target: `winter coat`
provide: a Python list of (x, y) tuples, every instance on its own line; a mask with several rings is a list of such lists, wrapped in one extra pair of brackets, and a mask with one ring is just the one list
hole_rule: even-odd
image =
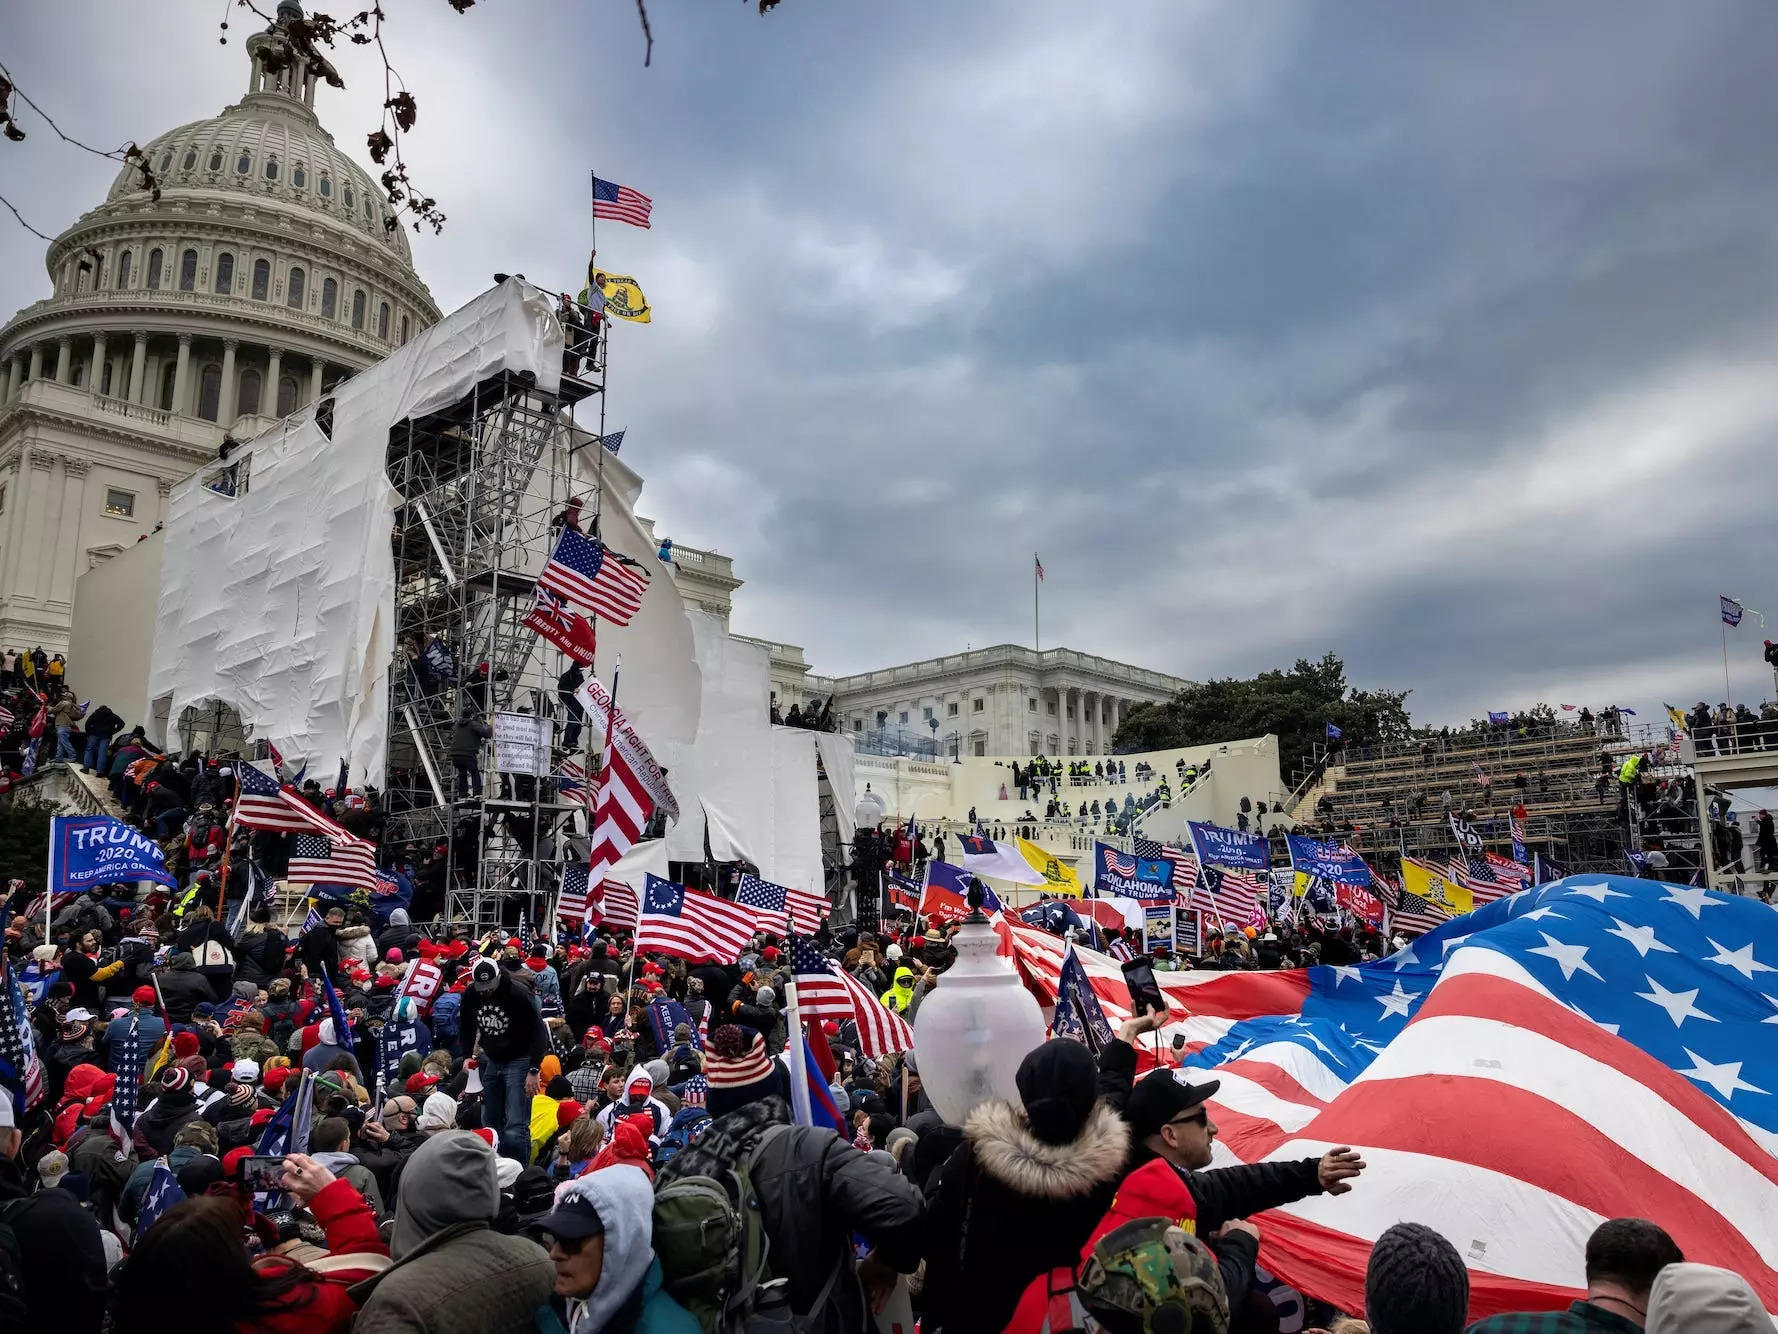
[(223, 923), (213, 919), (193, 924), (180, 933), (176, 941), (177, 949), (193, 953), (198, 972), (210, 986), (215, 1000), (223, 1000), (228, 996), (235, 972), (235, 941)]
[[(308, 1268), (318, 1276), (316, 1280), (295, 1285), (275, 1311), (236, 1327), (239, 1334), (348, 1334), (358, 1310), (349, 1287), (388, 1268), (388, 1249), (378, 1234), (375, 1217), (364, 1199), (343, 1178), (328, 1185), (313, 1198), (309, 1208), (325, 1232), (327, 1253), (309, 1263)], [(269, 1256), (256, 1261), (255, 1270), (270, 1277), (285, 1272), (294, 1262), (281, 1256)]]
[(67, 1147), (70, 1172), (84, 1172), (89, 1180), (94, 1215), (101, 1220), (109, 1221), (139, 1160), (133, 1148), (123, 1145), (121, 1158), (117, 1141), (105, 1130), (86, 1127), (75, 1132)]
[(860, 1152), (827, 1128), (789, 1126), (789, 1106), (779, 1097), (770, 1097), (745, 1106), (709, 1124), (696, 1141), (661, 1167), (656, 1189), (674, 1179), (715, 1172), (758, 1147), (772, 1126), (785, 1126), (765, 1144), (750, 1174), (757, 1190), (774, 1272), (789, 1278), (791, 1307), (804, 1314), (838, 1265), (847, 1268), (814, 1328), (818, 1334), (847, 1334), (867, 1327), (867, 1305), (853, 1271), (849, 1237), (856, 1231), (873, 1244), (879, 1259), (901, 1272), (912, 1272), (922, 1255), (924, 1205), (918, 1190), (891, 1166)]
[(400, 949), (406, 957), (417, 953), (421, 933), (411, 925), (408, 910), (396, 908), (390, 913), (388, 925), (376, 935), (376, 947), (379, 958), (386, 958), (389, 949)]
[(247, 981), (263, 987), (282, 970), (289, 939), (278, 927), (267, 924), (249, 926), (236, 943), (235, 977), (237, 981)]
[(938, 1334), (1005, 1329), (1028, 1283), (1047, 1270), (1076, 1264), (1083, 1245), (1113, 1200), (1129, 1149), (1129, 1129), (1109, 1103), (1097, 1101), (1075, 1140), (1061, 1145), (1046, 1144), (1030, 1131), (1021, 1110), (1000, 1099), (980, 1105), (967, 1120), (964, 1142), (943, 1167), (925, 1222), (924, 1327)]
[(107, 1293), (106, 1260), (98, 1223), (67, 1190), (46, 1190), (28, 1196), (16, 1160), (0, 1157), (0, 1205), (10, 1205), (7, 1218), (19, 1249), (19, 1268), (24, 1280), (25, 1328), (71, 1334), (98, 1334), (103, 1324)]
[(337, 933), (340, 960), (343, 966), (354, 960), (361, 962), (367, 969), (373, 967), (377, 961), (376, 943), (368, 926), (343, 926)]
[(166, 1155), (172, 1150), (174, 1138), (182, 1127), (190, 1122), (202, 1120), (202, 1109), (189, 1091), (160, 1094), (137, 1118), (133, 1130), (133, 1136), (139, 1146), (144, 1145), (156, 1155)]
[(326, 971), (329, 977), (337, 980), (340, 975), (340, 948), (337, 931), (324, 923), (302, 933), (299, 938), (298, 955), (312, 976), (321, 971)]
[(604, 1260), (599, 1280), (584, 1298), (566, 1303), (568, 1334), (698, 1334), (699, 1321), (663, 1291), (661, 1267), (651, 1248), (653, 1193), (651, 1179), (639, 1168), (621, 1164), (582, 1176), (563, 1188), (557, 1202), (576, 1196), (592, 1206), (604, 1226)]
[(529, 1239), (496, 1233), (489, 1225), (501, 1205), (493, 1149), (475, 1135), (452, 1130), (432, 1137), (417, 1155), (400, 1192), (390, 1250), (396, 1262), (380, 1276), (351, 1290), (361, 1308), (353, 1334), (518, 1334), (535, 1328), (535, 1313), (548, 1302), (554, 1286), (554, 1268), (543, 1248)]
[(1773, 1327), (1748, 1281), (1731, 1271), (1699, 1263), (1674, 1263), (1660, 1270), (1652, 1286), (1647, 1311), (1646, 1334), (1762, 1334)]
[(484, 1050), (491, 1061), (505, 1062), (528, 1056), (531, 1063), (538, 1064), (549, 1049), (547, 1030), (529, 989), (521, 986), (503, 970), (494, 990), (485, 995), (472, 987), (463, 993), (459, 1030)]
[(208, 980), (194, 968), (176, 966), (159, 973), (159, 989), (168, 1015), (175, 1024), (190, 1024), (196, 1004), (215, 1001), (216, 997)]

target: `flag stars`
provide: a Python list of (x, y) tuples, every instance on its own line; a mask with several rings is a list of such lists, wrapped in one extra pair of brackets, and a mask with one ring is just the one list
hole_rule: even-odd
[(1363, 986), (1363, 975), (1361, 969), (1357, 966), (1334, 966), (1332, 970), (1336, 976), (1335, 991), (1345, 980), (1353, 980)]
[(1677, 953), (1673, 948), (1660, 941), (1656, 935), (1653, 927), (1635, 926), (1614, 917), (1614, 928), (1608, 929), (1606, 933), (1621, 938), (1637, 949), (1640, 956), (1646, 958), (1650, 952)]
[(1689, 911), (1695, 920), (1701, 920), (1703, 908), (1724, 906), (1722, 899), (1712, 897), (1709, 890), (1699, 886), (1668, 886), (1667, 891), (1662, 901), (1673, 903)]
[(1758, 962), (1753, 956), (1754, 945), (1750, 942), (1741, 948), (1731, 951), (1711, 938), (1708, 943), (1717, 951), (1716, 955), (1705, 961), (1736, 970), (1750, 981), (1757, 972), (1773, 972), (1778, 970), (1771, 966)]
[[(1421, 962), (1417, 952), (1417, 947), (1420, 942), (1416, 941), (1399, 952), (1389, 960), (1394, 969), (1399, 971), (1409, 966), (1418, 966)], [(1396, 988), (1399, 990), (1399, 981)]]
[(1383, 1006), (1382, 1018), (1394, 1015), (1406, 1018), (1412, 1002), (1418, 999), (1423, 993), (1405, 991), (1399, 978), (1396, 978), (1392, 993), (1374, 998)]
[(1610, 889), (1608, 885), (1601, 883), (1571, 886), (1566, 895), (1591, 898), (1602, 904), (1610, 897), (1630, 897), (1623, 892)]
[(1712, 1087), (1724, 1101), (1731, 1101), (1735, 1092), (1742, 1091), (1763, 1094), (1767, 1091), (1740, 1079), (1740, 1073), (1743, 1063), (1739, 1061), (1718, 1063), (1709, 1062), (1688, 1049), (1683, 1049), (1694, 1064), (1691, 1070), (1681, 1070), (1677, 1073)]
[(1604, 982), (1603, 977), (1585, 960), (1589, 947), (1564, 943), (1545, 932), (1539, 931), (1545, 942), (1544, 946), (1528, 949), (1527, 953), (1541, 955), (1555, 960), (1562, 971), (1564, 980), (1572, 980), (1577, 970)]
[(1699, 993), (1697, 988), (1682, 992), (1669, 990), (1651, 976), (1646, 979), (1653, 990), (1635, 995), (1666, 1010), (1676, 1027), (1681, 1027), (1687, 1018), (1697, 1018), (1712, 1022), (1719, 1022), (1715, 1017), (1697, 1008), (1694, 1003)]
[(1519, 915), (1518, 920), (1527, 921), (1539, 921), (1548, 918), (1559, 920), (1567, 920), (1564, 915), (1547, 906), (1541, 906), (1531, 911), (1525, 912)]

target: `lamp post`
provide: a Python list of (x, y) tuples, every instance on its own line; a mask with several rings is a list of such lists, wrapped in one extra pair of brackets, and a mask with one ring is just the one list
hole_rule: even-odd
[(1037, 1001), (1026, 991), (1011, 963), (997, 956), (998, 935), (981, 910), (983, 895), (979, 884), (972, 884), (968, 894), (971, 910), (952, 941), (958, 956), (939, 986), (925, 997), (914, 1024), (915, 1053), (923, 1084), (933, 1104), (947, 1124), (961, 1127), (976, 1106), (996, 1097), (1017, 1104), (1016, 1073), (1025, 1055), (1044, 1041), (1045, 1024)]

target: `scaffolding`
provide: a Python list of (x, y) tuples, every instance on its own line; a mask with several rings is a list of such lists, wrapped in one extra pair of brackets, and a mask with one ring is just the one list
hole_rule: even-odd
[[(390, 434), (387, 474), (400, 496), (392, 538), (395, 560), (394, 662), (390, 670), (385, 846), (416, 850), (441, 845), (448, 848), (444, 915), (475, 929), (545, 923), (551, 914), (563, 858), (586, 855), (584, 803), (561, 792), (554, 777), (564, 757), (586, 763), (584, 734), (568, 748), (556, 688), (568, 660), (524, 623), (535, 602), (536, 581), (574, 498), (573, 453), (601, 439), (575, 427), (567, 409), (596, 395), (603, 420), (604, 366), (598, 339), (571, 327), (562, 380), (555, 394), (541, 393), (529, 373), (501, 372), (440, 413), (402, 422)], [(452, 758), (460, 723), (493, 725), (498, 721), (542, 730), (539, 773), (500, 772), (498, 750), (475, 737), (476, 766), (493, 751), (497, 760), (477, 784)], [(593, 497), (581, 493), (587, 519), (596, 513)]]

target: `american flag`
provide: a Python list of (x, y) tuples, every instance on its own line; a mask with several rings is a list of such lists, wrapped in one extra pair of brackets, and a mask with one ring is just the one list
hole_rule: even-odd
[(603, 447), (614, 455), (619, 454), (627, 429), (623, 429), (601, 436), (600, 440)]
[[(1221, 1081), (1209, 1109), (1219, 1128), (1218, 1163), (1301, 1160), (1349, 1144), (1370, 1164), (1356, 1190), (1338, 1199), (1318, 1195), (1257, 1215), (1265, 1268), (1306, 1294), (1347, 1310), (1361, 1309), (1370, 1244), (1392, 1223), (1414, 1220), (1454, 1240), (1470, 1267), (1470, 1321), (1506, 1311), (1563, 1308), (1575, 1296), (1588, 1236), (1603, 1218), (1657, 1218), (1688, 1258), (1743, 1274), (1768, 1310), (1778, 1308), (1778, 1045), (1769, 1040), (1778, 1005), (1778, 917), (1757, 900), (1618, 876), (1572, 876), (1454, 919), (1391, 958), (1369, 964), (1256, 973), (1192, 972), (1157, 975), (1176, 1017), (1158, 1037), (1184, 1039), (1182, 1078)], [(1010, 921), (1002, 927), (1021, 973), (1040, 1002), (1054, 1002), (1065, 944)], [(1094, 993), (1114, 1026), (1129, 1015), (1129, 995), (1114, 961), (1078, 949)], [(1514, 1226), (1477, 1231), (1477, 1218), (1513, 1218)]]
[(831, 912), (832, 906), (824, 896), (767, 882), (751, 875), (743, 874), (737, 888), (736, 903), (755, 909), (755, 919), (759, 927), (781, 936), (793, 929), (801, 933), (811, 933), (818, 929), (821, 920)]
[(651, 226), (652, 199), (628, 187), (604, 180), (592, 175), (593, 217), (621, 221), (646, 229)]
[(911, 1025), (883, 1005), (859, 980), (844, 972), (837, 963), (824, 957), (813, 943), (799, 936), (792, 939), (792, 958), (801, 1017), (811, 1020), (855, 1021), (862, 1051), (874, 1061), (890, 1053), (909, 1050), (914, 1046)]
[(236, 823), (244, 827), (285, 832), (303, 832), (319, 830), (319, 814), (295, 792), (252, 763), (243, 760), (236, 763), (239, 790), (235, 810)]
[[(1181, 892), (1185, 903), (1207, 909), (1220, 921), (1238, 927), (1263, 925), (1265, 892), (1259, 881), (1252, 876), (1241, 872), (1216, 868), (1201, 868), (1191, 854), (1169, 845), (1159, 845), (1157, 855), (1171, 864), (1175, 889)], [(1137, 842), (1138, 855), (1144, 855), (1141, 850), (1146, 840)]]
[(634, 944), (636, 952), (655, 951), (697, 962), (729, 963), (738, 958), (754, 933), (752, 911), (721, 898), (693, 890), (649, 874), (646, 879)]
[(1389, 908), (1392, 928), (1424, 933), (1432, 930), (1449, 919), (1443, 907), (1420, 895), (1409, 891), (1384, 879), (1382, 882), (1385, 906)]
[(1528, 886), (1529, 870), (1492, 853), (1464, 857), (1451, 857), (1447, 869), (1449, 878), (1471, 891), (1474, 907), (1478, 908)]
[(649, 572), (597, 541), (570, 528), (563, 528), (554, 551), (538, 577), (538, 585), (620, 626), (626, 626), (639, 609), (648, 586)]
[(584, 767), (577, 760), (565, 759), (558, 767), (556, 774), (556, 783), (559, 794), (584, 805), (590, 805), (590, 792)]
[(301, 833), (292, 835), (287, 879), (294, 882), (313, 884), (339, 884), (372, 889), (376, 886), (376, 845), (341, 830), (337, 833)]
[(682, 1108), (689, 1107), (701, 1108), (707, 1106), (708, 1082), (704, 1075), (698, 1074), (690, 1077), (678, 1086), (678, 1095)]
[(614, 929), (634, 929), (638, 916), (638, 902), (635, 890), (626, 883), (607, 878), (599, 885), (599, 895), (589, 910), (587, 891), (589, 868), (583, 865), (571, 864), (563, 867), (562, 887), (556, 910), (556, 917), (572, 924), (586, 923), (611, 925)]
[[(603, 774), (593, 818), (588, 883), (602, 883), (607, 872), (639, 840), (655, 809), (662, 809), (669, 818), (677, 818), (678, 808), (662, 771), (641, 739), (596, 678), (589, 678), (575, 694), (587, 713), (587, 726), (606, 733)], [(588, 907), (603, 911), (595, 901)]]
[(44, 1067), (38, 1055), (28, 1009), (11, 962), (0, 957), (0, 1086), (14, 1098), (16, 1110), (27, 1111), (41, 1101), (46, 1091)]

